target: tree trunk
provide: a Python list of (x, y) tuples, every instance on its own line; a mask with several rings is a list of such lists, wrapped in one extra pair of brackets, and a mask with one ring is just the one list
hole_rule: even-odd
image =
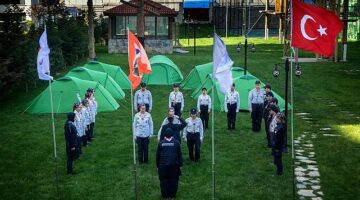
[(94, 15), (93, 0), (89, 0), (87, 1), (88, 11), (88, 38), (89, 40), (88, 45), (89, 55), (88, 55), (90, 60), (94, 60), (95, 56), (96, 57), (95, 51), (95, 47), (94, 30)]
[(137, 35), (138, 39), (145, 49), (144, 42), (145, 23), (144, 10), (144, 0), (139, 0), (138, 2), (138, 6), (137, 23)]

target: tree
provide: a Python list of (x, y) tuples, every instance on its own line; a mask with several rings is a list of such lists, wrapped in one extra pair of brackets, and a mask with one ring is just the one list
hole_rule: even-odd
[(90, 60), (94, 60), (95, 56), (96, 58), (95, 50), (95, 46), (94, 29), (94, 15), (93, 0), (89, 0), (87, 1), (88, 11), (88, 36), (89, 44), (88, 42), (89, 58)]
[(143, 46), (144, 46), (144, 39), (145, 25), (144, 8), (144, 0), (138, 0), (138, 4), (137, 11), (138, 9), (137, 20), (137, 35), (138, 39)]

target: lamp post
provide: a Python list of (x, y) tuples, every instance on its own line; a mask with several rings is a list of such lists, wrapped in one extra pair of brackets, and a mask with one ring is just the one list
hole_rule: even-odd
[[(288, 109), (288, 93), (289, 77), (290, 65), (288, 57), (285, 62), (286, 63), (279, 63), (275, 64), (272, 74), (275, 78), (279, 77), (280, 73), (280, 69), (279, 71), (280, 65), (285, 64), (285, 107), (286, 125), (285, 140), (286, 144), (285, 147), (285, 151), (287, 151), (287, 139), (288, 133), (287, 135)], [(301, 74), (302, 74), (301, 69), (299, 63), (296, 63), (296, 68), (295, 73), (296, 77), (300, 78)]]

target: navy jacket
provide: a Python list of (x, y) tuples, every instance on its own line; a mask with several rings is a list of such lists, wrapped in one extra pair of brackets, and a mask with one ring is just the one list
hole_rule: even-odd
[(184, 129), (187, 125), (187, 124), (183, 118), (179, 118), (179, 119), (181, 123), (182, 124), (169, 124), (171, 123), (162, 126), (160, 138), (160, 141), (164, 139), (165, 130), (168, 128), (172, 129), (173, 133), (173, 137), (181, 143), (181, 140), (180, 131)]
[(182, 156), (180, 144), (178, 141), (173, 138), (169, 141), (165, 139), (161, 140), (158, 145), (156, 153), (156, 164), (158, 168), (162, 166), (176, 166), (181, 167), (182, 165)]
[(283, 123), (277, 123), (277, 125), (275, 129), (275, 142), (274, 149), (277, 150), (282, 150), (285, 143), (285, 130), (286, 132), (285, 124)]
[(72, 121), (67, 120), (64, 126), (65, 141), (66, 147), (66, 152), (68, 156), (70, 156), (71, 148), (75, 148), (77, 144), (77, 131), (75, 126)]

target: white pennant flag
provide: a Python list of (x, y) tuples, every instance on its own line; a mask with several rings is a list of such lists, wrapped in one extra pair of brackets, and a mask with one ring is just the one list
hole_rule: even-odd
[(53, 77), (49, 75), (50, 73), (50, 63), (49, 58), (50, 50), (47, 43), (47, 36), (46, 27), (45, 29), (41, 36), (39, 40), (40, 48), (38, 52), (37, 61), (37, 68), (39, 79), (44, 80), (53, 80)]
[(225, 44), (222, 41), (219, 36), (215, 33), (214, 34), (214, 38), (213, 57), (213, 77), (219, 82), (220, 88), (222, 93), (225, 94), (229, 91), (233, 82), (231, 68), (234, 62), (231, 60), (227, 52)]

